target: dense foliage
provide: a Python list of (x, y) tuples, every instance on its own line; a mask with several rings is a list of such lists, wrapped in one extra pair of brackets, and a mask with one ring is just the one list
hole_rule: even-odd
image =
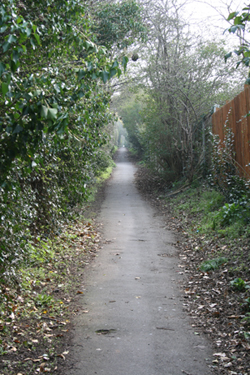
[(149, 28), (148, 43), (140, 48), (140, 55), (144, 62), (137, 65), (140, 72), (130, 85), (131, 92), (126, 88), (116, 100), (116, 106), (122, 117), (134, 149), (138, 151), (150, 167), (169, 181), (175, 181), (182, 179), (192, 181), (194, 174), (205, 173), (207, 169), (207, 162), (209, 158), (209, 145), (210, 117), (216, 104), (222, 104), (239, 92), (239, 85), (235, 85), (232, 75), (234, 70), (234, 63), (224, 64), (224, 56), (226, 52), (223, 40), (209, 41), (201, 36), (191, 33), (180, 2), (172, 1), (163, 1), (157, 4), (150, 2), (145, 5), (144, 16)]
[[(13, 273), (13, 266), (23, 258), (30, 237), (42, 232), (47, 236), (56, 230), (64, 212), (82, 201), (88, 194), (88, 183), (100, 170), (108, 166), (109, 160), (103, 153), (103, 146), (107, 143), (108, 135), (105, 129), (109, 129), (115, 118), (109, 113), (110, 93), (106, 84), (112, 77), (119, 77), (126, 68), (128, 58), (123, 54), (118, 52), (118, 46), (124, 40), (131, 45), (137, 33), (140, 38), (144, 30), (140, 23), (140, 8), (132, 1), (122, 3), (127, 13), (131, 9), (129, 22), (125, 27), (120, 17), (109, 20), (109, 28), (115, 23), (114, 32), (120, 30), (116, 37), (104, 34), (101, 25), (105, 24), (108, 9), (105, 4), (99, 3), (99, 12), (94, 18), (91, 14), (91, 7), (79, 0), (29, 1), (4, 0), (0, 6), (0, 94), (0, 204), (1, 208), (0, 225), (0, 274)], [(114, 4), (111, 11), (119, 15), (121, 4)], [(118, 53), (109, 54), (114, 44)]]

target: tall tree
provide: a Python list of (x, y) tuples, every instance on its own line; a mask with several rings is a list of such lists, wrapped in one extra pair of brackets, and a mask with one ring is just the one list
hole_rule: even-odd
[(144, 130), (140, 140), (144, 145), (144, 149), (153, 166), (158, 170), (174, 178), (186, 177), (192, 180), (195, 170), (202, 161), (202, 147), (204, 127), (204, 121), (215, 103), (221, 103), (225, 97), (229, 98), (235, 88), (231, 78), (232, 65), (224, 66), (223, 57), (225, 52), (223, 41), (207, 41), (189, 31), (188, 23), (184, 17), (183, 8), (186, 2), (164, 0), (156, 3), (149, 2), (145, 10), (147, 22), (149, 29), (147, 45), (141, 48), (142, 62), (138, 80), (143, 87), (146, 94), (146, 103), (143, 115)]

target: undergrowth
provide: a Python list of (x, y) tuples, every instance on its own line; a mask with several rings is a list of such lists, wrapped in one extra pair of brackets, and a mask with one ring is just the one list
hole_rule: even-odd
[(96, 254), (98, 250), (99, 237), (92, 222), (80, 220), (64, 227), (61, 235), (52, 240), (37, 240), (30, 247), (30, 260), (28, 264), (24, 264), (19, 270), (15, 285), (0, 284), (0, 355), (1, 359), (0, 370), (1, 375), (32, 374), (39, 372), (46, 372), (51, 374), (57, 371), (58, 367), (68, 353), (65, 347), (65, 339), (73, 314), (83, 308), (78, 306), (78, 299), (84, 292), (81, 276), (84, 268)]
[[(60, 229), (51, 239), (43, 236), (34, 236), (27, 241), (25, 257), (19, 265), (18, 270), (12, 278), (7, 280), (3, 278), (0, 283), (0, 375), (33, 374), (43, 372), (51, 374), (60, 372), (60, 367), (68, 353), (66, 336), (73, 316), (83, 308), (79, 301), (79, 297), (85, 292), (82, 283), (84, 268), (97, 254), (99, 247), (99, 235), (95, 228), (94, 222), (85, 218), (79, 212), (72, 215), (72, 220), (62, 224)], [(96, 192), (110, 175), (114, 164), (98, 175), (98, 179), (91, 189), (92, 200), (96, 199)], [(89, 201), (85, 207), (80, 208), (88, 216)], [(89, 311), (80, 311), (87, 314)]]
[(183, 193), (178, 195), (178, 197), (171, 199), (171, 206), (176, 215), (178, 215), (190, 218), (190, 224), (189, 230), (207, 236), (215, 236), (227, 239), (250, 238), (250, 204), (248, 199), (244, 196), (236, 203), (227, 203), (224, 196), (219, 192), (205, 184), (203, 186), (196, 188), (191, 188)]

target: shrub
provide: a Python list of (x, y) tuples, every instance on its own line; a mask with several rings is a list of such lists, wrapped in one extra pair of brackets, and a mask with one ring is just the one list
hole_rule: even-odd
[(210, 181), (212, 185), (214, 185), (224, 195), (227, 202), (230, 203), (238, 202), (243, 196), (249, 196), (249, 182), (244, 178), (239, 175), (238, 166), (236, 165), (234, 147), (234, 135), (231, 129), (227, 127), (227, 122), (225, 125), (225, 134), (224, 141), (221, 141), (217, 135), (213, 135), (212, 142), (213, 148), (212, 152)]

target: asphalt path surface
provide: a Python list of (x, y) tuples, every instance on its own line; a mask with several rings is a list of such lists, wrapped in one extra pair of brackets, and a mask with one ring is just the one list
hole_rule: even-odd
[(139, 194), (134, 184), (135, 166), (128, 160), (126, 148), (121, 148), (118, 153), (115, 169), (106, 189), (106, 197), (101, 209), (100, 220), (103, 230), (104, 244), (96, 259), (88, 269), (84, 286), (86, 290), (82, 303), (89, 313), (80, 315), (76, 318), (73, 344), (69, 354), (71, 358), (71, 368), (66, 372), (70, 375), (193, 375), (207, 375), (211, 374), (207, 363), (211, 364), (212, 352), (206, 339), (195, 331), (190, 317), (183, 310), (184, 299), (180, 288), (180, 284), (184, 275), (180, 275), (176, 251), (172, 243), (176, 240), (173, 233), (166, 230), (164, 220)]

